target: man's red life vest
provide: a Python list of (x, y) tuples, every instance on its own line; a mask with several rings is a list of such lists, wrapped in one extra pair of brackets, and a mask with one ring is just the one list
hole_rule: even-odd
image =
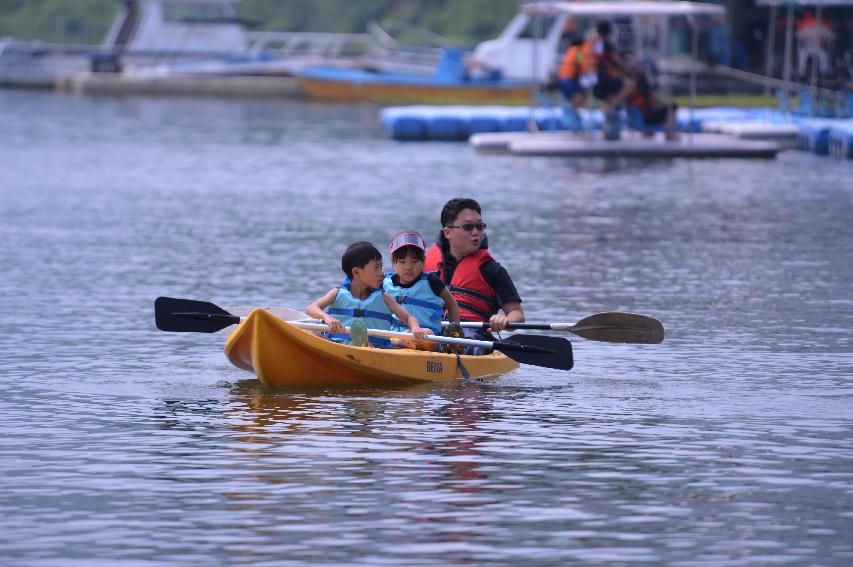
[(463, 258), (457, 265), (451, 281), (447, 282), (445, 278), (442, 252), (438, 245), (433, 245), (428, 252), (425, 260), (424, 271), (437, 271), (440, 277), (448, 286), (454, 298), (459, 305), (460, 317), (463, 321), (488, 321), (490, 317), (498, 312), (497, 296), (495, 290), (487, 283), (480, 270), (483, 264), (492, 259), (487, 249), (481, 249)]

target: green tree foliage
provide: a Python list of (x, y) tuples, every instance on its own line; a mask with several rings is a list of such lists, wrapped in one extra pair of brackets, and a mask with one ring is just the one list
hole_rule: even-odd
[(112, 0), (0, 0), (0, 37), (8, 36), (52, 42), (73, 43), (100, 43), (105, 35), (118, 9), (118, 4)]
[(426, 29), (458, 43), (476, 42), (496, 36), (515, 13), (519, 4), (518, 0), (297, 0), (283, 2), (278, 0), (244, 0), (235, 6), (241, 16), (258, 24), (263, 30), (354, 32), (364, 32), (368, 22), (389, 19)]
[[(423, 28), (444, 37), (456, 44), (472, 44), (496, 36), (514, 14), (519, 4), (518, 0), (243, 0), (234, 4), (239, 17), (248, 22), (250, 29), (291, 31), (346, 32), (364, 32), (370, 20), (381, 22), (388, 19)], [(119, 8), (116, 0), (0, 0), (0, 35), (56, 42), (81, 43), (100, 43)]]

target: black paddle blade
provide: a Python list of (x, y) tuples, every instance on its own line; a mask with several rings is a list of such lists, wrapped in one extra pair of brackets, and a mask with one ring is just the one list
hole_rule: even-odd
[(575, 334), (587, 339), (606, 342), (642, 344), (658, 344), (662, 342), (665, 334), (663, 326), (660, 321), (651, 317), (634, 313), (608, 312), (589, 316), (581, 320), (569, 330)]
[(510, 336), (506, 340), (494, 343), (494, 348), (520, 363), (537, 366), (562, 370), (570, 370), (573, 366), (573, 359), (571, 343), (566, 338), (541, 335), (524, 335), (519, 334)]
[(159, 297), (155, 300), (155, 320), (157, 328), (163, 331), (178, 332), (189, 332), (212, 333), (220, 330), (230, 325), (240, 323), (240, 318), (224, 310), (212, 303), (194, 300)]

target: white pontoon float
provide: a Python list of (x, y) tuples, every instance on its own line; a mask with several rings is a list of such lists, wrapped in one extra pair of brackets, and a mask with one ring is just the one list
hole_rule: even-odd
[(738, 140), (723, 134), (695, 134), (691, 137), (672, 141), (665, 141), (659, 138), (651, 139), (638, 137), (616, 140), (590, 139), (562, 132), (550, 132), (529, 133), (495, 133), (490, 146), (483, 145), (478, 147), (478, 151), (507, 153), (520, 156), (565, 157), (602, 157), (643, 159), (682, 158), (774, 158), (779, 151), (778, 144), (771, 142)]
[[(536, 2), (523, 5), (519, 13), (498, 39), (480, 44), (473, 56), (494, 63), (499, 61), (506, 76), (512, 76), (512, 69), (528, 69), (532, 87), (542, 81), (555, 64), (559, 38), (568, 21), (574, 18), (602, 18), (625, 17), (635, 20), (634, 52), (642, 57), (650, 39), (662, 39), (648, 27), (656, 22), (658, 32), (669, 28), (659, 23), (671, 17), (684, 16), (693, 28), (690, 92), (691, 101), (690, 112), (695, 105), (698, 43), (697, 17), (725, 16), (724, 6), (705, 3), (680, 1), (577, 2)], [(593, 140), (571, 133), (543, 133), (532, 131), (525, 133), (484, 133), (471, 136), (468, 142), (481, 151), (508, 152), (516, 155), (667, 158), (676, 157), (775, 157), (780, 147), (772, 142), (756, 142), (725, 136), (710, 136), (687, 134), (682, 140), (668, 141), (658, 138), (601, 141)], [(542, 21), (546, 18), (553, 20), (547, 32), (540, 40)], [(525, 31), (531, 25), (533, 29), (532, 37), (525, 38)], [(532, 65), (526, 62), (522, 67), (522, 56), (532, 60)], [(662, 46), (667, 44), (665, 31)], [(531, 119), (531, 130), (535, 130), (535, 124)]]

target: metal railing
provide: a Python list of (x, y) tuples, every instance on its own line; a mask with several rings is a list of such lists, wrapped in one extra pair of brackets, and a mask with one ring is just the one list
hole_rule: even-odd
[(291, 32), (262, 31), (260, 32), (247, 32), (248, 50), (253, 53), (269, 52), (282, 57), (307, 56), (329, 58), (341, 58), (361, 56), (368, 51), (371, 40), (369, 34), (347, 33)]

